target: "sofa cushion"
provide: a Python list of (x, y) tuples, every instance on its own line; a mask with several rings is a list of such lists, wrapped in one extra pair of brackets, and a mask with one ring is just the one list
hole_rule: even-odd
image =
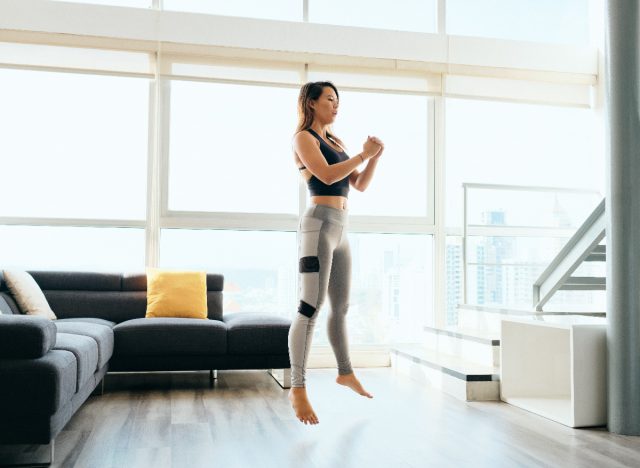
[(98, 318), (90, 317), (81, 317), (79, 318), (57, 319), (56, 324), (61, 323), (69, 322), (76, 323), (90, 323), (107, 326), (112, 329), (117, 323), (107, 320)]
[(3, 270), (3, 276), (8, 288), (18, 304), (22, 312), (28, 315), (36, 315), (45, 317), (54, 320), (57, 318), (50, 306), (42, 290), (30, 273), (22, 270)]
[(241, 355), (254, 354), (288, 354), (288, 336), (291, 320), (286, 318), (262, 313), (240, 313), (225, 314), (223, 320), (227, 327), (228, 353)]
[(208, 355), (225, 354), (227, 349), (226, 330), (225, 324), (221, 321), (206, 319), (176, 318), (144, 318), (126, 321), (115, 326), (113, 330), (115, 338), (115, 352), (117, 356), (134, 355), (144, 356), (171, 355)]
[(62, 333), (58, 333), (56, 343), (54, 349), (65, 350), (74, 354), (76, 361), (77, 368), (76, 393), (91, 378), (98, 369), (98, 346), (95, 340), (90, 337), (82, 335)]
[(207, 319), (207, 280), (205, 271), (188, 271), (168, 270), (157, 268), (147, 267), (147, 306), (145, 318), (168, 317), (197, 318)]
[(53, 414), (70, 400), (76, 391), (77, 367), (74, 355), (70, 352), (63, 350), (52, 350), (44, 356), (36, 359), (2, 359), (0, 367), (0, 394), (0, 415), (23, 413), (36, 413)]
[(61, 322), (56, 321), (56, 325), (59, 333), (66, 333), (86, 336), (91, 338), (97, 343), (98, 353), (98, 368), (102, 368), (109, 360), (113, 354), (114, 344), (114, 338), (112, 329), (108, 326), (99, 324), (73, 321)]
[(21, 315), (6, 315), (2, 314), (0, 317), (0, 358), (37, 358), (46, 354), (54, 345), (56, 341), (56, 327), (55, 323), (45, 317)]

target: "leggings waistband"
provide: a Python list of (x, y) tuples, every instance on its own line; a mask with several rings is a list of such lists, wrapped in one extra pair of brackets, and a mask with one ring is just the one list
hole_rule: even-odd
[(347, 221), (348, 211), (347, 209), (340, 209), (332, 207), (327, 205), (317, 204), (311, 203), (305, 210), (303, 216), (311, 216), (317, 218), (342, 224), (346, 224)]

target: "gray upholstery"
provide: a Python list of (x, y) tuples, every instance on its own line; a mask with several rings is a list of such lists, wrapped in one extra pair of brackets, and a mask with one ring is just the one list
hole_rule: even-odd
[(2, 314), (0, 317), (0, 358), (37, 358), (43, 356), (52, 348), (56, 341), (56, 327), (53, 321), (44, 317), (20, 315), (6, 315)]
[(266, 314), (252, 313), (232, 313), (224, 315), (224, 322), (227, 326), (228, 353), (241, 355), (262, 354), (288, 354), (288, 336), (290, 324), (290, 320), (285, 318)]
[(0, 293), (0, 315), (13, 315), (14, 311), (11, 306), (10, 307), (9, 301), (13, 302), (13, 300), (9, 294), (7, 293)]
[(88, 381), (99, 368), (98, 363), (98, 345), (94, 339), (90, 337), (76, 334), (58, 333), (57, 337), (57, 341), (54, 349), (65, 350), (73, 353), (76, 360), (77, 372), (76, 387), (75, 392), (79, 391)]
[(90, 323), (74, 322), (59, 322), (57, 328), (59, 333), (67, 333), (87, 336), (91, 338), (96, 342), (98, 351), (98, 367), (104, 367), (113, 354), (114, 342), (113, 331), (109, 326)]
[(25, 413), (39, 413), (47, 415), (52, 414), (72, 397), (76, 391), (77, 363), (73, 353), (63, 350), (51, 350), (45, 356), (35, 359), (2, 359), (0, 366), (0, 393), (0, 413), (5, 417), (16, 412)]
[(188, 318), (145, 318), (132, 320), (117, 325), (113, 328), (115, 339), (115, 356), (139, 355), (144, 356), (181, 355), (210, 355), (225, 354), (227, 350), (227, 344), (226, 327), (224, 323), (216, 320)]
[[(20, 310), (17, 304), (11, 295), (6, 288), (6, 283), (4, 283), (5, 291), (0, 290), (0, 313), (8, 315), (21, 314)], [(0, 277), (2, 277), (2, 272), (0, 269)]]
[(22, 402), (20, 406), (16, 406), (16, 411), (12, 414), (5, 414), (4, 418), (0, 418), (0, 441), (5, 444), (48, 444), (64, 427), (74, 414), (90, 395), (105, 375), (108, 368), (104, 367), (99, 371), (77, 392), (50, 416), (39, 413), (24, 412), (22, 405), (27, 404)]
[(146, 291), (131, 291), (125, 292), (117, 290), (112, 291), (54, 290), (43, 290), (46, 298), (58, 318), (72, 318), (99, 317), (114, 322), (119, 323), (130, 319), (144, 317), (146, 310)]
[(121, 288), (122, 274), (118, 272), (95, 272), (73, 271), (30, 271), (29, 272), (42, 290), (63, 290), (67, 291), (71, 290), (84, 291), (119, 291)]
[(82, 318), (77, 318), (57, 319), (55, 323), (59, 324), (68, 322), (79, 323), (90, 323), (107, 326), (112, 329), (116, 324), (110, 321), (98, 318), (92, 317), (84, 317)]

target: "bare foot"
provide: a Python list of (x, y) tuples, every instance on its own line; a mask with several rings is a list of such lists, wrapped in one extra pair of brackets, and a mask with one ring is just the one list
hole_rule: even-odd
[(346, 375), (338, 375), (336, 379), (336, 383), (349, 387), (357, 393), (361, 395), (365, 396), (369, 398), (373, 398), (373, 395), (372, 395), (364, 389), (358, 379), (356, 378), (354, 372)]
[(298, 419), (305, 424), (309, 423), (312, 424), (319, 424), (318, 416), (314, 412), (308, 399), (305, 387), (292, 387), (289, 392), (289, 398)]

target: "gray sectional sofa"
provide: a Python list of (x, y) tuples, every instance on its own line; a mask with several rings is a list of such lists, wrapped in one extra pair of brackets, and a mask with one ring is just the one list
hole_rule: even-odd
[(42, 317), (22, 315), (4, 280), (0, 269), (0, 416), (0, 444), (50, 444), (81, 405), (96, 389), (108, 372), (202, 370), (240, 369), (268, 369), (284, 389), (290, 387), (290, 366), (288, 348), (289, 319), (261, 313), (223, 313), (223, 275), (207, 274), (208, 319), (176, 318), (146, 318), (146, 273), (123, 273), (50, 271), (29, 271), (42, 290), (58, 319), (53, 321)]

